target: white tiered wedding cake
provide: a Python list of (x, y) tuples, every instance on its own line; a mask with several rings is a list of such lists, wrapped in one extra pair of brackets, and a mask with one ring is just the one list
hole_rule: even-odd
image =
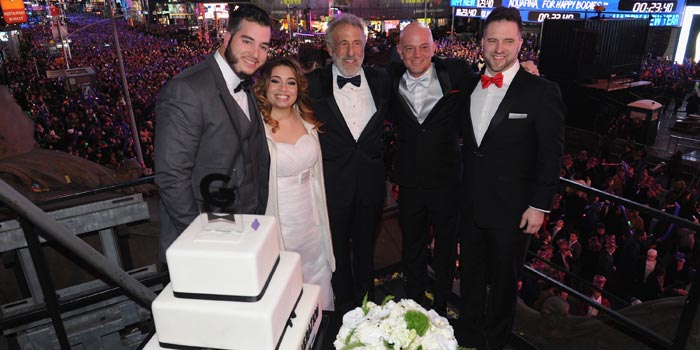
[(202, 231), (202, 217), (195, 219), (166, 252), (171, 281), (153, 302), (152, 309), (156, 332), (144, 349), (192, 349), (207, 348), (244, 350), (281, 349), (307, 350), (311, 348), (321, 321), (320, 288), (316, 285), (302, 284), (301, 261), (299, 254), (291, 252), (280, 252), (275, 217), (246, 215), (236, 216), (243, 221), (244, 232)]

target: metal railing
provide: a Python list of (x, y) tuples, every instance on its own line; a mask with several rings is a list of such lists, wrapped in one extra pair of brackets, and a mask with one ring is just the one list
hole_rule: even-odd
[[(145, 286), (167, 281), (167, 273), (158, 274), (139, 280), (134, 279), (114, 264), (104, 259), (102, 255), (73, 235), (61, 230), (62, 225), (57, 225), (55, 221), (35, 205), (27, 200), (5, 183), (0, 180), (0, 200), (24, 219), (21, 224), (27, 226), (26, 231), (31, 231), (32, 226), (38, 227), (47, 238), (53, 239), (70, 250), (98, 271), (115, 285), (76, 299), (61, 301), (57, 298), (52, 302), (47, 301), (47, 305), (28, 312), (0, 319), (0, 330), (48, 317), (52, 319), (60, 344), (67, 344), (67, 336), (62, 326), (61, 313), (124, 293), (147, 309), (156, 295)], [(664, 338), (615, 311), (594, 302), (586, 295), (526, 265), (525, 270), (532, 273), (567, 292), (581, 301), (605, 314), (621, 329), (653, 349), (681, 350), (685, 349), (700, 305), (700, 274), (694, 281), (685, 302), (675, 335), (672, 340)], [(692, 222), (648, 207), (639, 203), (592, 188), (567, 179), (561, 179), (562, 184), (638, 210), (669, 221), (679, 226), (700, 232), (700, 226)], [(127, 183), (74, 194), (41, 202), (42, 205), (55, 203), (62, 200), (81, 198), (100, 193), (152, 183), (152, 177)], [(56, 295), (48, 278), (45, 295)], [(397, 209), (394, 204), (384, 210), (389, 214)], [(41, 264), (40, 250), (31, 252), (40, 256), (37, 262)], [(31, 239), (36, 246), (39, 241)], [(46, 266), (36, 267), (48, 270)]]
[[(66, 332), (61, 314), (88, 305), (124, 294), (143, 307), (149, 310), (156, 295), (148, 286), (167, 281), (167, 273), (158, 274), (138, 280), (110, 261), (101, 253), (69, 231), (65, 225), (59, 223), (36, 205), (31, 202), (4, 181), (0, 180), (0, 202), (17, 214), (39, 279), (45, 302), (43, 306), (8, 317), (0, 317), (0, 329), (7, 329), (49, 317), (52, 322), (55, 333), (61, 348), (70, 348)], [(88, 295), (68, 300), (59, 300), (39, 239), (39, 235), (60, 245), (68, 250), (83, 262), (113, 284)], [(41, 202), (41, 206), (67, 200), (75, 199), (145, 184), (153, 183), (153, 177), (140, 179), (126, 183), (73, 194)]]
[(565, 291), (587, 305), (596, 309), (607, 316), (626, 333), (634, 337), (641, 342), (654, 349), (663, 350), (680, 350), (685, 349), (685, 344), (690, 333), (690, 325), (697, 314), (698, 302), (697, 297), (700, 292), (699, 279), (696, 278), (689, 294), (683, 314), (687, 317), (688, 323), (679, 322), (676, 336), (673, 341), (660, 336), (647, 328), (609, 308), (595, 302), (591, 298), (559, 281), (554, 279), (539, 271), (531, 267), (526, 265), (525, 270), (536, 275), (551, 284)]
[[(700, 147), (700, 139), (694, 138), (685, 137), (674, 135), (670, 135), (667, 145), (667, 150), (674, 154), (679, 145), (692, 148), (696, 148)], [(671, 151), (671, 145), (673, 142), (673, 147)]]
[(569, 278), (575, 280), (575, 282), (584, 287), (593, 290), (593, 289), (597, 290), (603, 294), (606, 298), (614, 300), (617, 305), (630, 306), (630, 303), (622, 299), (606, 290), (600, 288), (594, 285), (590, 282), (579, 276), (550, 261), (539, 256), (534, 252), (529, 250), (527, 255), (545, 264), (563, 274)]
[[(684, 350), (688, 341), (696, 317), (700, 308), (700, 274), (696, 275), (685, 301), (683, 311), (680, 317), (674, 338), (670, 340), (657, 334), (645, 327), (613, 310), (595, 302), (591, 298), (577, 290), (525, 264), (526, 271), (567, 292), (578, 300), (606, 315), (624, 332), (646, 345), (654, 349), (675, 350)], [(669, 221), (678, 226), (688, 228), (695, 231), (700, 232), (700, 225), (685, 219), (651, 208), (639, 203), (593, 188), (589, 187), (568, 179), (561, 178), (562, 185), (571, 187), (598, 196), (603, 199), (613, 201), (638, 210)], [(556, 269), (564, 272), (571, 277), (580, 278), (545, 260), (540, 259)], [(528, 252), (537, 258), (536, 254)], [(599, 289), (589, 284), (591, 288)]]

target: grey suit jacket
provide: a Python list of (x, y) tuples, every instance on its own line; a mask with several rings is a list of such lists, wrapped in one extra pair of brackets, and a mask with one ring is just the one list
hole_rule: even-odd
[[(161, 260), (165, 259), (164, 251), (199, 213), (197, 199), (201, 199), (199, 184), (202, 177), (216, 169), (235, 169), (237, 184), (241, 184), (245, 176), (245, 165), (249, 157), (242, 150), (242, 144), (240, 122), (235, 114), (238, 106), (228, 90), (221, 71), (213, 55), (202, 62), (183, 71), (166, 84), (160, 92), (156, 106), (155, 157), (155, 181), (160, 188)], [(251, 137), (250, 142), (257, 142), (258, 150), (254, 188), (258, 195), (236, 199), (236, 211), (251, 214), (263, 214), (266, 208), (269, 170), (269, 156), (261, 117), (251, 93), (248, 102), (251, 107), (251, 122), (258, 123), (257, 133)]]

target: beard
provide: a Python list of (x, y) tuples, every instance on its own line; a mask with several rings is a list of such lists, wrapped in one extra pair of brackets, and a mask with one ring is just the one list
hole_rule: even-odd
[[(348, 65), (343, 62), (343, 57), (332, 56), (332, 60), (334, 65), (338, 68), (338, 70), (343, 76), (347, 77), (351, 77), (360, 73), (361, 67), (361, 63), (358, 65)], [(364, 58), (358, 60), (362, 62)]]
[(233, 53), (231, 49), (232, 44), (233, 40), (231, 39), (228, 43), (224, 55), (225, 59), (235, 74), (242, 80), (247, 80), (252, 76), (237, 68), (239, 62), (239, 58), (235, 55)]

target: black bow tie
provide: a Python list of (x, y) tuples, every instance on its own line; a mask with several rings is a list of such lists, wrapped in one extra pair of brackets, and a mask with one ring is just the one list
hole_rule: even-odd
[(337, 75), (337, 83), (339, 88), (341, 89), (348, 83), (349, 83), (357, 87), (359, 87), (361, 83), (361, 76), (359, 75), (354, 76), (350, 78), (347, 78), (339, 75), (338, 77)]
[(248, 93), (250, 85), (250, 81), (248, 80), (241, 80), (241, 81), (238, 86), (234, 89), (234, 93), (237, 93), (242, 90)]

